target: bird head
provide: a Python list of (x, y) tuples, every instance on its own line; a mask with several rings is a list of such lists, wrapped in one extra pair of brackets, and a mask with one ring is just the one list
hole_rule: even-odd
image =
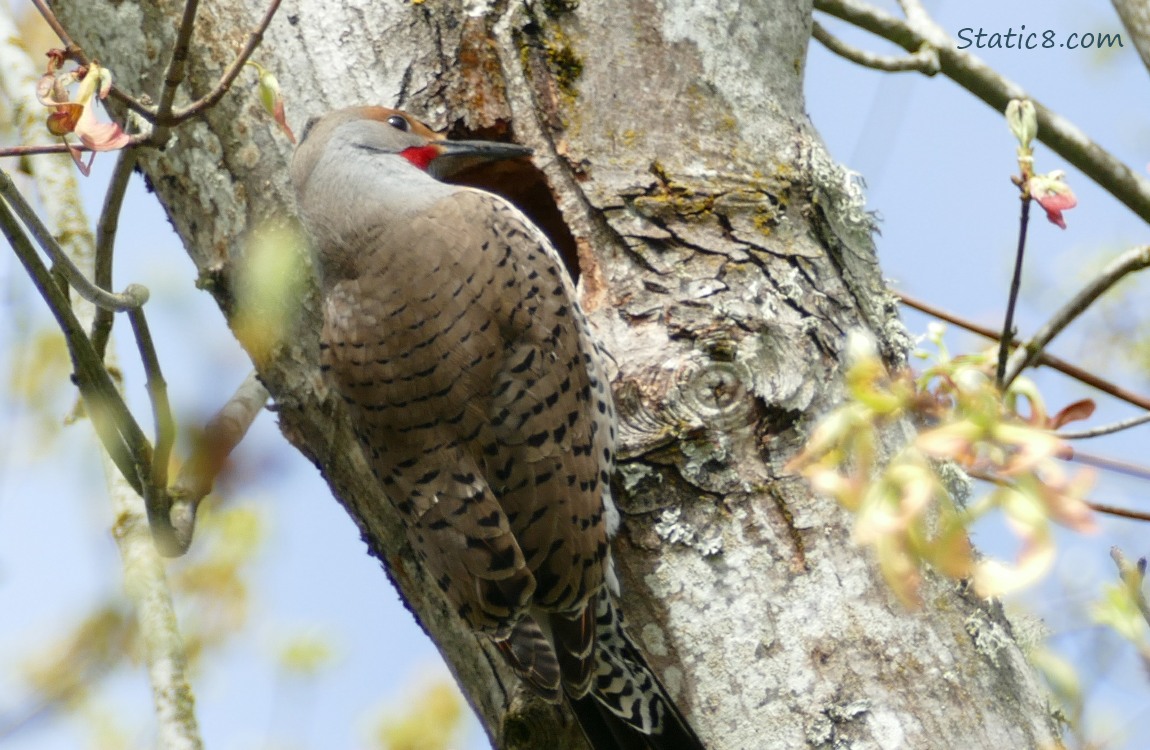
[(377, 106), (343, 108), (312, 120), (304, 129), (295, 157), (296, 165), (305, 165), (316, 158), (315, 152), (324, 148), (337, 131), (358, 149), (370, 153), (395, 154), (437, 179), (446, 180), (459, 173), (486, 162), (526, 157), (532, 154), (532, 149), (517, 144), (477, 140), (449, 140), (410, 115), (401, 111)]

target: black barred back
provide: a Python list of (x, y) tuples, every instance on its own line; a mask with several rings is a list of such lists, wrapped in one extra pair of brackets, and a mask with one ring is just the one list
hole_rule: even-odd
[[(320, 362), (348, 414), (374, 476), (405, 525), (410, 546), (427, 575), (472, 628), (491, 637), (510, 666), (538, 693), (553, 702), (567, 695), (589, 739), (616, 747), (698, 750), (702, 747), (625, 633), (608, 589), (614, 584), (608, 544), (619, 522), (609, 485), (614, 463), (615, 417), (602, 356), (557, 253), (542, 234), (515, 208), (495, 195), (438, 183), (404, 156), (411, 149), (434, 159), (433, 134), (401, 113), (377, 108), (354, 108), (331, 113), (317, 124), (293, 158), (292, 174), (301, 213), (312, 239), (323, 283), (325, 320)], [(515, 155), (524, 151), (471, 144), (476, 153)]]
[[(613, 411), (599, 356), (559, 258), (533, 226), (500, 198), (462, 189), (386, 237), (365, 236), (366, 247), (391, 247), (362, 258), (358, 272), (335, 282), (327, 293), (322, 362), (346, 404), (377, 479), (407, 522), (411, 545), (439, 586), (471, 625), (499, 639), (506, 638), (529, 604), (551, 612), (579, 613), (604, 584), (610, 510), (609, 483), (613, 456)], [(573, 644), (573, 652), (586, 651), (588, 642)]]

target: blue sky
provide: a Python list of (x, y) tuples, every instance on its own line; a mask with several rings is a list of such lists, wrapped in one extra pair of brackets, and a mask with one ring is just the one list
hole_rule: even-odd
[[(254, 508), (264, 522), (265, 539), (249, 574), (252, 609), (249, 626), (194, 676), (201, 725), (208, 748), (366, 748), (366, 731), (380, 706), (401, 707), (413, 684), (445, 673), (434, 649), (418, 629), (313, 467), (278, 435), (271, 414), (264, 413), (236, 456), (237, 464), (256, 467), (255, 478), (231, 487), (226, 504)], [(1015, 169), (1014, 142), (1001, 117), (945, 79), (862, 70), (812, 43), (807, 72), (808, 112), (836, 158), (866, 177), (870, 207), (883, 217), (877, 248), (885, 274), (896, 287), (990, 326), (999, 326), (1013, 257), (1019, 203), (1009, 177)], [(13, 667), (53, 643), (93, 606), (120, 590), (120, 573), (96, 450), (86, 428), (65, 430), (46, 455), (22, 438), (33, 416), (19, 404), (0, 400), (0, 623), (0, 721), (24, 705)], [(194, 425), (226, 399), (250, 367), (210, 298), (194, 288), (195, 272), (154, 200), (137, 184), (128, 197), (116, 283), (141, 282), (153, 290), (148, 310), (180, 424)], [(1145, 530), (1130, 522), (1104, 521), (1094, 538), (1060, 535), (1063, 553), (1049, 582), (1016, 604), (1046, 619), (1059, 649), (1097, 667), (1082, 677), (1097, 692), (1088, 729), (1111, 748), (1136, 748), (1132, 728), (1150, 707), (1150, 690), (1122, 642), (1088, 625), (1080, 614), (1102, 581), (1113, 577), (1107, 549), (1117, 543), (1133, 555), (1145, 554)], [(1150, 159), (1150, 132), (1145, 105), (1150, 79), (1130, 44), (1110, 56), (1083, 50), (982, 50), (980, 56), (1139, 171)], [(1146, 241), (1146, 225), (1041, 145), (1037, 169), (1065, 169), (1080, 201), (1062, 232), (1038, 215), (1033, 224), (1018, 324), (1024, 334), (1033, 330), (1081, 278), (1083, 265)], [(1059, 35), (1118, 29), (1109, 2), (954, 0), (927, 4), (952, 36), (962, 28), (1053, 30)], [(0, 253), (0, 359), (44, 311), (9, 254)], [(101, 698), (146, 747), (150, 699), (142, 672), (116, 672)], [(308, 685), (285, 677), (277, 666), (277, 644), (304, 632), (328, 639), (336, 656)], [(3, 750), (48, 750), (81, 747), (90, 724), (69, 720), (42, 723), (0, 742)], [(1117, 354), (1091, 363), (1092, 345), (1076, 325), (1053, 349), (1076, 363), (1092, 364), (1129, 387), (1147, 391), (1147, 379)], [(1103, 475), (1094, 496), (1099, 501), (1136, 506), (1146, 485)], [(1088, 450), (1134, 460), (1144, 459), (1144, 431), (1089, 445)], [(137, 413), (145, 416), (140, 373), (121, 338), (125, 376)], [(1051, 406), (1089, 395), (1082, 387), (1042, 377)], [(111, 158), (103, 157), (84, 189), (94, 217)], [(824, 25), (866, 49), (889, 46), (822, 16)], [(1009, 539), (991, 524), (979, 534), (979, 543), (995, 553), (1010, 554)], [(1098, 423), (1132, 414), (1126, 407), (1100, 400)], [(948, 339), (952, 350), (983, 344), (954, 332)], [(908, 313), (911, 332), (922, 333), (927, 320)], [(473, 726), (466, 747), (487, 746)]]

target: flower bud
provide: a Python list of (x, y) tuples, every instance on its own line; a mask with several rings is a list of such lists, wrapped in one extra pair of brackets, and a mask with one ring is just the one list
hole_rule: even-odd
[(1038, 132), (1037, 116), (1033, 101), (1014, 99), (1008, 103), (1005, 113), (1009, 129), (1015, 136), (1023, 149), (1029, 150)]

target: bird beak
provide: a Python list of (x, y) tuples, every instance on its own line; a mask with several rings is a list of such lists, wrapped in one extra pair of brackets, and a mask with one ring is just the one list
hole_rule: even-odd
[(439, 140), (433, 144), (439, 151), (439, 155), (429, 163), (427, 170), (435, 179), (446, 180), (472, 167), (488, 162), (529, 157), (534, 151), (530, 148), (512, 143), (489, 141), (461, 141)]

